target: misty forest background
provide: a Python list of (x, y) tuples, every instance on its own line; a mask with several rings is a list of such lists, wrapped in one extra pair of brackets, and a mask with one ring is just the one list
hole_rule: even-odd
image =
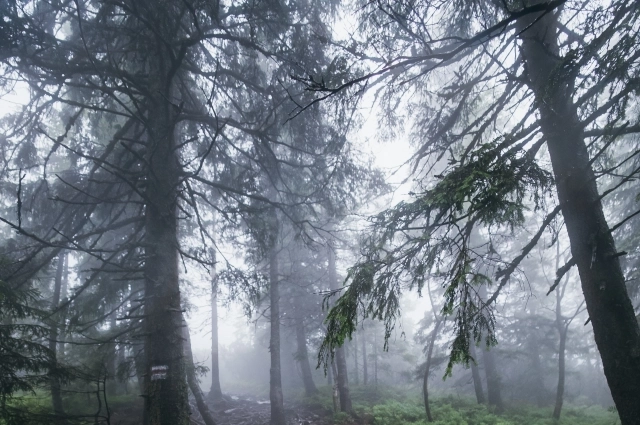
[(2, 0), (0, 14), (0, 424), (424, 424), (640, 424), (639, 238), (640, 106), (640, 2), (629, 0), (235, 0)]

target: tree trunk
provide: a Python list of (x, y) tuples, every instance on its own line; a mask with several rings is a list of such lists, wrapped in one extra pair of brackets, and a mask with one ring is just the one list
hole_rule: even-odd
[[(68, 263), (69, 257), (68, 252), (64, 251), (64, 268), (62, 278), (60, 293), (60, 300), (66, 301), (67, 297), (68, 290), (69, 274)], [(59, 327), (60, 333), (65, 334), (66, 324), (66, 313), (68, 307), (64, 307), (62, 311), (59, 312), (60, 318), (59, 323)], [(58, 359), (64, 359), (65, 345), (63, 341), (59, 342), (58, 341), (57, 352), (56, 354)]]
[(570, 241), (572, 255), (577, 265), (587, 308), (611, 393), (623, 425), (638, 423), (640, 416), (640, 330), (628, 294), (614, 241), (604, 215), (577, 108), (573, 103), (572, 83), (564, 72), (564, 63), (559, 54), (557, 17), (553, 12), (540, 16), (529, 16), (520, 23), (522, 45), (522, 50), (527, 70), (528, 83), (535, 95), (540, 118), (540, 126), (547, 143), (555, 179), (559, 203), (561, 207)]
[[(339, 396), (339, 390), (338, 386), (337, 381), (335, 381), (332, 386), (332, 391), (333, 409), (334, 413), (338, 413), (340, 401)], [(335, 362), (332, 362), (331, 365), (333, 376), (337, 376), (337, 373), (336, 366)]]
[[(66, 423), (64, 410), (62, 401), (60, 380), (53, 374), (50, 378), (50, 385), (53, 409), (56, 418), (56, 422), (61, 424)], [(56, 311), (59, 305), (62, 282), (63, 278), (64, 262), (64, 252), (58, 253), (58, 259), (54, 285), (54, 289), (51, 307), (52, 312)], [(50, 349), (53, 355), (54, 367), (58, 369), (57, 358), (57, 343), (59, 331), (57, 319), (57, 314), (53, 313), (51, 319), (51, 323), (48, 348)]]
[(486, 400), (482, 384), (482, 382), (477, 362), (479, 359), (477, 355), (475, 343), (472, 341), (469, 346), (470, 354), (473, 358), (475, 362), (471, 362), (471, 366), (472, 376), (476, 398), (478, 404), (485, 404)]
[(553, 418), (557, 420), (560, 418), (563, 402), (564, 391), (565, 383), (565, 359), (566, 347), (567, 329), (563, 327), (565, 329), (559, 329), (560, 337), (559, 348), (558, 355), (559, 353), (558, 362), (558, 383), (557, 388), (555, 405), (553, 413)]
[(297, 317), (295, 325), (297, 346), (296, 358), (300, 365), (302, 374), (302, 377), (306, 395), (309, 396), (316, 394), (318, 391), (313, 380), (311, 369), (309, 362), (306, 336), (304, 326), (304, 321), (302, 317)]
[[(107, 393), (110, 395), (117, 395), (117, 385), (116, 376), (118, 357), (118, 345), (115, 338), (108, 344), (104, 347), (106, 352), (105, 359), (106, 365), (106, 381), (105, 381)], [(109, 316), (109, 321), (110, 333), (114, 334), (117, 326), (117, 309), (114, 309)]]
[(357, 333), (354, 333), (353, 336), (354, 359), (355, 379), (355, 385), (359, 385), (360, 381), (359, 376), (358, 352), (358, 344)]
[[(126, 360), (126, 349), (123, 340), (120, 340), (117, 350), (117, 365), (121, 365), (125, 364)], [(123, 390), (125, 394), (128, 394), (128, 376), (122, 377), (122, 379), (118, 379), (118, 387)], [(116, 369), (116, 374), (118, 371)]]
[[(482, 346), (482, 354), (485, 371), (485, 376), (486, 380), (488, 401), (489, 405), (495, 406), (496, 411), (499, 412), (503, 411), (504, 407), (501, 395), (501, 382), (500, 375), (497, 369), (495, 359), (495, 353), (485, 346)], [(481, 285), (478, 291), (478, 295), (483, 302), (487, 299), (487, 293), (485, 285)]]
[(146, 362), (146, 356), (144, 350), (144, 345), (139, 343), (134, 343), (132, 347), (132, 352), (134, 364), (135, 372), (138, 384), (138, 389), (141, 395), (144, 396), (145, 387), (146, 383), (145, 383), (147, 371)]
[(333, 386), (333, 364), (331, 364), (329, 368), (328, 366), (327, 373), (327, 383), (330, 388), (334, 387)]
[(270, 291), (270, 356), (271, 360), (270, 377), (271, 425), (285, 425), (286, 421), (284, 412), (282, 388), (281, 369), (280, 313), (279, 310), (279, 277), (277, 253), (276, 248), (272, 246), (269, 261)]
[(188, 391), (183, 356), (182, 317), (178, 267), (178, 237), (177, 208), (180, 183), (181, 167), (177, 156), (175, 135), (177, 116), (176, 106), (171, 102), (176, 99), (171, 44), (166, 42), (176, 35), (167, 33), (177, 26), (175, 20), (179, 13), (174, 8), (175, 2), (162, 1), (139, 8), (148, 25), (152, 26), (155, 35), (147, 34), (149, 42), (148, 70), (149, 92), (148, 111), (145, 122), (148, 137), (145, 162), (147, 166), (145, 185), (145, 259), (144, 270), (145, 292), (145, 348), (147, 372), (145, 382), (145, 425), (187, 425), (189, 421)]
[[(352, 404), (348, 384), (348, 375), (344, 346), (335, 348), (335, 360), (337, 372), (336, 380), (338, 387), (340, 402), (340, 409), (344, 412), (352, 412)], [(331, 243), (328, 248), (329, 252), (328, 271), (331, 289), (334, 291), (338, 289), (338, 285), (336, 265), (335, 247)]]
[(206, 425), (216, 425), (212, 415), (208, 407), (198, 381), (195, 371), (195, 365), (193, 359), (189, 329), (185, 319), (183, 318), (183, 322), (182, 333), (184, 341), (184, 355), (186, 366), (186, 374), (188, 385), (194, 397), (199, 412), (205, 424)]
[(212, 380), (209, 394), (209, 398), (214, 402), (218, 402), (222, 400), (222, 395), (219, 370), (219, 352), (218, 329), (218, 307), (217, 303), (218, 283), (216, 267), (216, 253), (214, 248), (212, 248), (211, 253), (212, 259), (211, 292), (211, 321), (212, 325), (211, 332), (212, 337), (211, 354), (212, 361), (211, 372), (211, 376)]
[(378, 352), (377, 337), (377, 333), (375, 327), (374, 330), (374, 343), (373, 347), (374, 351), (374, 383), (377, 387), (378, 381)]
[(426, 414), (428, 422), (433, 422), (432, 414), (430, 409), (428, 387), (428, 378), (430, 374), (430, 369), (432, 357), (433, 350), (439, 329), (443, 320), (438, 319), (435, 324), (429, 343), (425, 368), (423, 379), (423, 397), (425, 409)]
[(495, 362), (495, 357), (494, 352), (487, 348), (483, 347), (482, 351), (483, 357), (483, 361), (485, 368), (485, 373), (487, 385), (488, 404), (495, 406), (496, 411), (501, 412), (504, 408), (503, 402), (501, 396), (501, 381)]
[(532, 361), (532, 368), (534, 384), (534, 388), (536, 401), (538, 407), (543, 407), (545, 403), (544, 402), (544, 394), (545, 392), (543, 378), (543, 373), (540, 356), (539, 342), (535, 333), (532, 333), (531, 351)]
[(366, 336), (366, 332), (365, 327), (363, 322), (362, 329), (361, 337), (362, 339), (362, 350), (363, 372), (363, 384), (366, 385), (368, 384), (368, 366), (367, 357)]

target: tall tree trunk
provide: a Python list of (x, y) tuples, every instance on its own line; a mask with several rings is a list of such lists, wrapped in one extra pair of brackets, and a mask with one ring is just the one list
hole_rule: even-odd
[(488, 403), (494, 406), (498, 412), (503, 411), (504, 407), (501, 395), (501, 380), (496, 365), (494, 352), (487, 348), (483, 347), (482, 351), (483, 357), (483, 361), (485, 368), (485, 372), (487, 387)]
[(333, 388), (333, 361), (329, 368), (328, 366), (327, 373), (327, 385), (331, 388)]
[(359, 385), (359, 374), (358, 353), (358, 342), (357, 333), (354, 333), (353, 339), (354, 357), (355, 380), (355, 385)]
[(144, 270), (145, 292), (145, 351), (147, 372), (145, 382), (145, 425), (187, 425), (189, 421), (188, 391), (183, 356), (182, 317), (178, 267), (178, 237), (177, 208), (181, 174), (181, 167), (177, 155), (175, 135), (178, 108), (172, 103), (176, 98), (173, 66), (175, 61), (169, 40), (174, 38), (175, 20), (180, 14), (175, 8), (176, 3), (169, 1), (141, 4), (140, 12), (155, 35), (147, 34), (149, 42), (149, 94), (148, 111), (145, 122), (148, 138), (145, 161), (148, 167), (145, 183), (145, 259)]
[(528, 83), (535, 95), (542, 133), (546, 140), (555, 178), (557, 193), (570, 241), (572, 255), (577, 265), (587, 308), (593, 328), (595, 340), (601, 356), (606, 378), (623, 425), (638, 423), (640, 416), (640, 331), (628, 293), (613, 238), (603, 212), (602, 205), (577, 109), (573, 102), (573, 84), (559, 52), (557, 14), (547, 13), (541, 16), (528, 16), (520, 22), (522, 50), (527, 70)]
[(429, 402), (428, 383), (428, 379), (430, 374), (430, 370), (433, 351), (438, 332), (441, 325), (442, 321), (441, 319), (437, 319), (430, 339), (428, 348), (424, 374), (423, 379), (423, 397), (425, 409), (426, 414), (428, 422), (433, 422), (433, 419), (431, 411)]
[[(344, 412), (352, 412), (352, 404), (348, 384), (348, 374), (346, 360), (346, 356), (344, 346), (335, 348), (335, 360), (337, 372), (336, 380), (337, 382), (340, 400), (340, 409)], [(328, 248), (329, 259), (328, 260), (328, 271), (330, 283), (330, 288), (334, 291), (338, 289), (338, 282), (336, 266), (335, 246), (331, 243)]]
[[(121, 365), (125, 364), (126, 360), (126, 349), (122, 339), (118, 342), (117, 355), (117, 365)], [(121, 390), (123, 390), (125, 394), (128, 394), (128, 377), (126, 376), (118, 380), (119, 385), (118, 385)], [(120, 337), (123, 338), (125, 337)]]
[(361, 335), (362, 341), (362, 351), (363, 373), (363, 384), (366, 385), (368, 384), (368, 364), (367, 357), (366, 334), (366, 330), (363, 322)]
[(557, 420), (560, 418), (563, 402), (565, 382), (565, 365), (566, 343), (567, 333), (568, 329), (563, 326), (559, 331), (560, 335), (559, 349), (558, 354), (558, 380), (555, 405), (553, 413), (553, 418)]
[(218, 329), (218, 307), (217, 303), (218, 285), (216, 257), (215, 247), (211, 251), (212, 262), (211, 283), (211, 337), (212, 341), (211, 348), (211, 356), (212, 360), (211, 373), (212, 382), (209, 394), (209, 398), (215, 402), (222, 400), (222, 393), (220, 381), (219, 364), (219, 352)]
[(374, 343), (373, 347), (374, 351), (374, 383), (377, 387), (378, 381), (378, 352), (377, 337), (377, 333), (375, 327), (374, 330)]
[(302, 374), (302, 377), (306, 395), (309, 396), (316, 394), (318, 391), (313, 379), (310, 365), (308, 355), (306, 335), (304, 325), (304, 321), (302, 317), (297, 317), (295, 325), (297, 348), (296, 358), (300, 365)]
[(198, 381), (195, 371), (195, 365), (193, 359), (189, 329), (186, 321), (183, 316), (183, 322), (182, 333), (184, 341), (184, 355), (186, 366), (186, 374), (188, 385), (194, 397), (199, 412), (205, 424), (206, 425), (216, 425), (212, 415), (208, 407)]
[(543, 372), (541, 362), (541, 358), (539, 344), (540, 346), (536, 333), (532, 333), (531, 345), (530, 350), (532, 358), (532, 368), (534, 384), (534, 388), (536, 401), (538, 407), (544, 407), (544, 394), (545, 392), (543, 378)]
[[(484, 346), (482, 348), (482, 354), (484, 366), (487, 389), (487, 396), (489, 405), (495, 406), (496, 411), (500, 412), (504, 410), (504, 406), (501, 394), (501, 378), (496, 366), (495, 356), (495, 352)], [(481, 285), (478, 291), (478, 295), (483, 302), (487, 299), (487, 291), (485, 285)]]
[(479, 359), (477, 355), (476, 347), (472, 340), (472, 343), (469, 345), (470, 353), (474, 360), (471, 364), (472, 377), (473, 381), (476, 398), (478, 404), (485, 404), (486, 400), (483, 388), (482, 383), (480, 372), (478, 367), (478, 363)]
[[(60, 380), (54, 374), (49, 378), (54, 415), (56, 415), (56, 422), (61, 424), (66, 423), (64, 410), (62, 401)], [(55, 312), (59, 305), (63, 277), (64, 263), (64, 253), (60, 252), (58, 255), (57, 268), (54, 283), (54, 289), (51, 308), (53, 312)], [(54, 367), (58, 369), (57, 358), (57, 343), (59, 331), (59, 326), (57, 321), (58, 313), (53, 313), (51, 319), (52, 320), (50, 330), (48, 347), (51, 351), (53, 355)]]
[[(68, 290), (69, 274), (69, 268), (68, 266), (69, 256), (67, 251), (64, 251), (64, 268), (62, 278), (60, 293), (60, 300), (66, 301), (67, 297)], [(64, 335), (66, 328), (66, 321), (67, 307), (65, 307), (59, 312), (60, 318), (59, 323), (59, 327), (60, 333)], [(56, 354), (58, 359), (63, 359), (65, 350), (65, 343), (61, 341), (59, 343), (58, 341), (57, 352)]]
[[(105, 358), (107, 376), (106, 389), (109, 395), (113, 395), (117, 394), (117, 389), (116, 374), (118, 358), (118, 345), (116, 339), (114, 338), (111, 343), (107, 344), (105, 348), (106, 353)], [(117, 309), (114, 309), (109, 316), (109, 321), (110, 333), (113, 333), (117, 326)]]
[(134, 364), (135, 372), (137, 380), (138, 385), (138, 389), (141, 395), (144, 396), (146, 381), (147, 368), (146, 365), (146, 356), (144, 350), (144, 345), (139, 343), (134, 343), (132, 347), (132, 352)]
[(273, 246), (270, 253), (269, 264), (270, 288), (270, 356), (271, 360), (270, 377), (271, 425), (285, 425), (286, 422), (284, 410), (282, 388), (281, 367), (281, 348), (280, 325), (279, 298), (279, 275), (277, 253), (275, 246)]

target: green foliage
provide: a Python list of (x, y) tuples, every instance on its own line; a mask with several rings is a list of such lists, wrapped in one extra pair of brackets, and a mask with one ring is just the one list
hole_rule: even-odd
[(0, 280), (0, 400), (11, 396), (18, 391), (33, 392), (36, 387), (48, 381), (52, 373), (64, 379), (64, 371), (57, 369), (51, 350), (41, 342), (49, 335), (49, 329), (33, 321), (37, 319), (45, 320), (45, 316), (42, 311), (31, 306), (38, 297), (38, 292), (27, 287), (15, 288)]
[[(431, 406), (434, 419), (433, 425), (519, 425), (523, 424), (532, 425), (616, 425), (616, 415), (609, 412), (602, 408), (593, 406), (586, 409), (580, 409), (568, 407), (559, 421), (555, 422), (551, 417), (551, 408), (544, 409), (529, 407), (525, 407), (509, 410), (504, 414), (500, 415), (494, 414), (486, 405), (479, 405), (469, 400), (457, 400), (450, 398), (436, 399)], [(418, 403), (390, 401), (373, 407), (374, 425), (390, 425), (427, 424), (425, 416), (424, 407)]]
[[(33, 393), (18, 395), (7, 402), (6, 410), (10, 415), (0, 416), (0, 425), (39, 425), (47, 423), (53, 423), (53, 412), (50, 393), (43, 391), (38, 391)], [(106, 423), (107, 410), (103, 400), (99, 406), (95, 393), (78, 393), (72, 392), (66, 394), (63, 398), (64, 409), (68, 417), (66, 423), (78, 425), (102, 423)], [(118, 423), (125, 418), (128, 422), (121, 423), (137, 423), (139, 414), (142, 408), (143, 401), (137, 394), (133, 394), (108, 397), (108, 404), (111, 417), (111, 423)]]
[(477, 287), (490, 284), (491, 278), (480, 271), (492, 252), (492, 246), (487, 247), (488, 255), (481, 255), (476, 247), (471, 247), (471, 234), (477, 226), (517, 228), (524, 223), (525, 201), (531, 200), (536, 209), (542, 206), (544, 194), (552, 183), (551, 175), (535, 162), (536, 148), (526, 151), (507, 136), (502, 141), (482, 144), (474, 150), (469, 149), (460, 159), (451, 159), (448, 169), (442, 174), (434, 187), (414, 196), (411, 202), (402, 202), (373, 218), (373, 234), (367, 242), (362, 259), (350, 269), (346, 281), (349, 285), (329, 313), (326, 321), (328, 333), (319, 351), (319, 362), (326, 362), (334, 348), (343, 344), (354, 332), (360, 315), (383, 321), (385, 325), (385, 348), (400, 313), (400, 295), (407, 290), (416, 290), (420, 294), (429, 278), (443, 282), (445, 302), (442, 312), (445, 316), (455, 314), (455, 337), (446, 374), (450, 376), (453, 365), (457, 363), (468, 365), (471, 360), (468, 352), (471, 340), (480, 341), (484, 336), (486, 345), (496, 345), (492, 311), (477, 295)]
[[(525, 405), (510, 407), (504, 414), (496, 414), (486, 405), (479, 405), (472, 399), (449, 396), (437, 398), (432, 401), (431, 406), (434, 422), (427, 422), (423, 403), (419, 394), (391, 387), (355, 386), (350, 389), (355, 409), (358, 415), (374, 425), (554, 425), (615, 425), (620, 423), (616, 412), (598, 406), (582, 407), (567, 405), (564, 410), (560, 421), (554, 421), (551, 416), (552, 407), (542, 408)], [(307, 407), (324, 407), (328, 413), (332, 411), (331, 392), (329, 387), (323, 387), (315, 397), (305, 398), (303, 402)], [(342, 414), (335, 414), (333, 423), (342, 425), (354, 422), (350, 416)]]

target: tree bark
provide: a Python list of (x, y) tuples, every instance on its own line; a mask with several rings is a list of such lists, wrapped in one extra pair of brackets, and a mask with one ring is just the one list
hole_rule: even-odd
[(570, 241), (572, 255), (577, 265), (587, 308), (611, 393), (623, 425), (638, 423), (640, 416), (640, 331), (628, 293), (613, 238), (605, 218), (577, 109), (573, 102), (572, 82), (563, 69), (564, 63), (559, 53), (557, 16), (552, 12), (539, 16), (530, 16), (520, 22), (522, 50), (527, 72), (528, 84), (534, 93), (540, 117), (539, 122), (547, 144), (555, 178), (557, 193)]
[(481, 376), (479, 371), (478, 364), (478, 358), (475, 345), (472, 340), (469, 346), (471, 356), (475, 360), (471, 364), (472, 377), (473, 381), (476, 398), (478, 404), (485, 404), (486, 400), (482, 384)]
[(198, 381), (195, 371), (195, 365), (193, 359), (189, 329), (186, 321), (183, 316), (183, 324), (182, 333), (184, 341), (184, 355), (186, 366), (186, 374), (188, 385), (194, 397), (199, 412), (205, 424), (206, 425), (216, 425), (215, 421), (208, 407)]
[(441, 319), (437, 319), (430, 339), (428, 348), (424, 374), (423, 379), (423, 396), (425, 411), (427, 418), (428, 422), (433, 422), (433, 419), (431, 411), (429, 402), (428, 383), (428, 378), (430, 374), (430, 369), (433, 351), (438, 332), (441, 325), (442, 321)]
[(182, 317), (178, 267), (178, 233), (177, 212), (181, 167), (177, 155), (175, 135), (177, 116), (177, 109), (172, 102), (176, 99), (173, 64), (174, 59), (171, 44), (166, 41), (175, 39), (176, 17), (181, 15), (171, 0), (141, 4), (139, 12), (155, 34), (147, 33), (149, 45), (148, 67), (149, 93), (148, 111), (145, 122), (148, 137), (145, 160), (147, 167), (145, 186), (145, 259), (144, 270), (145, 292), (145, 351), (147, 372), (145, 382), (145, 425), (187, 425), (189, 421), (188, 391), (183, 354)]
[[(54, 375), (49, 378), (53, 409), (56, 419), (56, 423), (62, 424), (66, 423), (65, 414), (62, 401), (60, 380)], [(64, 253), (61, 251), (58, 255), (57, 268), (54, 283), (54, 289), (51, 307), (53, 313), (59, 306), (60, 300), (61, 288), (63, 279), (64, 261)], [(48, 349), (49, 348), (53, 354), (54, 368), (58, 369), (57, 358), (57, 344), (59, 332), (59, 325), (57, 321), (57, 314), (52, 313), (52, 321), (50, 329)]]
[(211, 320), (212, 324), (211, 331), (212, 338), (211, 353), (212, 362), (211, 371), (211, 376), (212, 380), (209, 394), (209, 398), (214, 402), (218, 402), (222, 400), (222, 393), (220, 381), (219, 366), (219, 352), (218, 329), (218, 307), (217, 303), (218, 283), (216, 267), (216, 253), (214, 248), (212, 248), (211, 253), (212, 259), (211, 292)]
[[(348, 385), (348, 375), (344, 346), (335, 348), (335, 360), (337, 372), (336, 380), (338, 387), (340, 402), (340, 407), (341, 411), (351, 413), (353, 409)], [(328, 271), (330, 283), (330, 288), (334, 291), (338, 289), (338, 285), (336, 265), (335, 247), (331, 243), (328, 248), (329, 259), (328, 260)]]
[(300, 365), (302, 374), (303, 383), (305, 388), (305, 392), (307, 396), (312, 396), (318, 392), (317, 388), (313, 380), (311, 369), (309, 362), (306, 335), (304, 325), (304, 321), (302, 317), (297, 317), (295, 325), (297, 346), (296, 358)]
[(283, 401), (281, 371), (281, 348), (280, 325), (279, 296), (279, 277), (277, 251), (274, 245), (270, 251), (269, 265), (270, 287), (270, 356), (271, 360), (270, 377), (271, 425), (286, 425)]

